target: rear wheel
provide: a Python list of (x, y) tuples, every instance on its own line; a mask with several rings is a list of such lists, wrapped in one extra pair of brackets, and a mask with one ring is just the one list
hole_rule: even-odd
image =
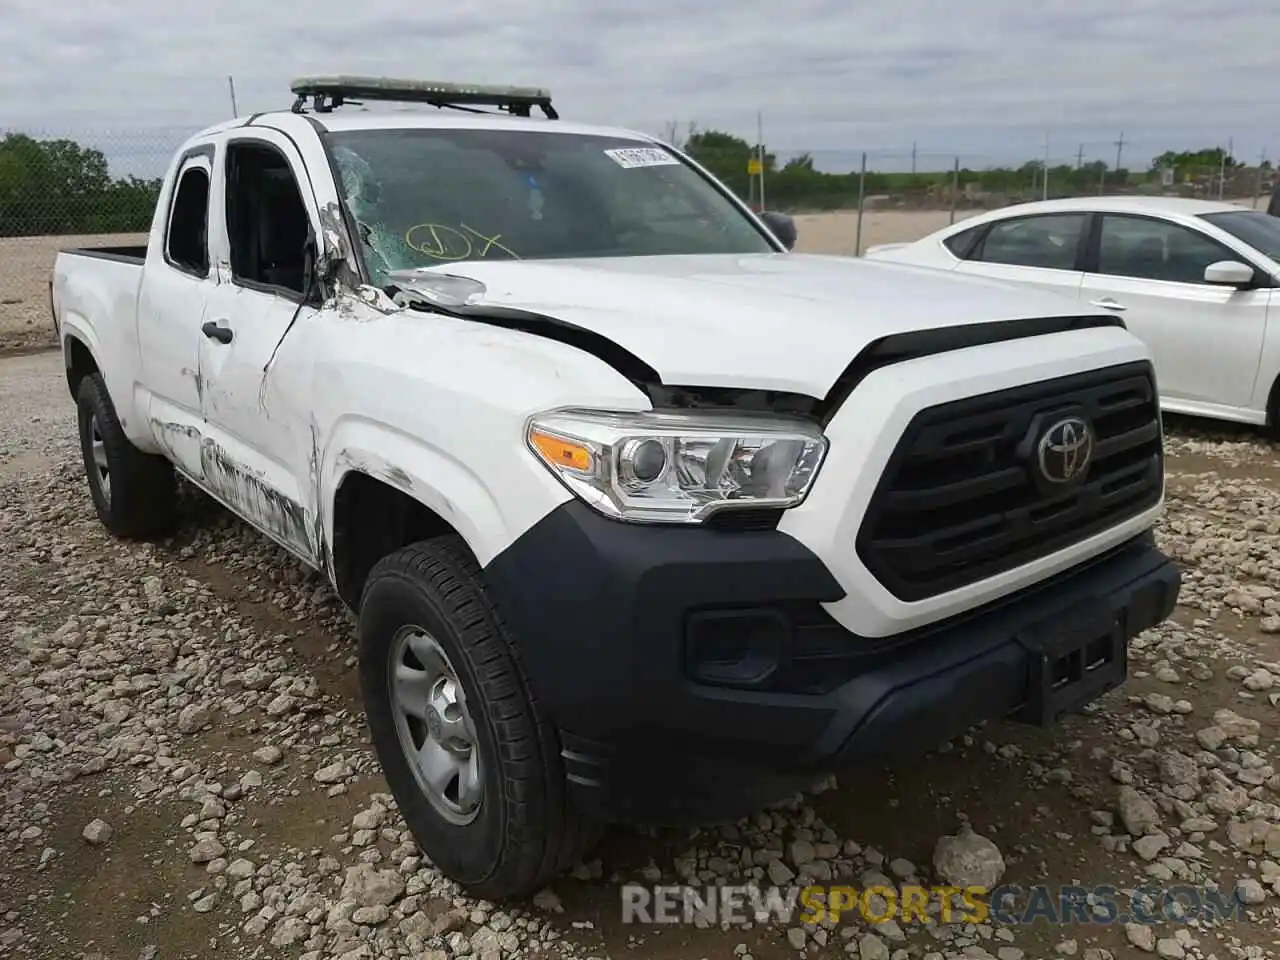
[(392, 792), (420, 847), (439, 868), (475, 896), (493, 900), (530, 895), (583, 854), (598, 835), (598, 826), (579, 815), (569, 803), (557, 736), (532, 697), (513, 639), (485, 592), (478, 565), (459, 537), (447, 536), (410, 545), (382, 559), (368, 576), (360, 607), (360, 664), (362, 691), (373, 742)]
[(99, 519), (115, 536), (140, 538), (157, 534), (170, 526), (176, 513), (177, 489), (173, 467), (165, 458), (145, 453), (132, 444), (125, 435), (101, 375), (95, 373), (82, 378), (77, 393), (78, 423), (82, 456), (90, 493)]

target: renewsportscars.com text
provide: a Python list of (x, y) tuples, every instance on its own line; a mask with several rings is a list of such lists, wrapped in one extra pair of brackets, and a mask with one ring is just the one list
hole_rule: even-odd
[(902, 923), (944, 923), (1022, 925), (1040, 921), (1052, 924), (1078, 923), (1107, 924), (1247, 920), (1243, 904), (1233, 891), (1190, 885), (1169, 886), (1148, 885), (1135, 889), (1131, 898), (1113, 886), (1034, 886), (1002, 885), (996, 888), (943, 886), (858, 887), (848, 886), (648, 886), (631, 884), (620, 887), (623, 922), (632, 924), (727, 923), (808, 923), (839, 922), (842, 917), (856, 916), (871, 924), (892, 920)]

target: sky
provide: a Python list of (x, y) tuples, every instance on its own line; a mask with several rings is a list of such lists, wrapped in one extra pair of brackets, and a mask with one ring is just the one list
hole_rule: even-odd
[(871, 169), (909, 169), (914, 145), (918, 168), (978, 167), (1043, 158), (1074, 165), (1078, 155), (1113, 162), (1122, 135), (1124, 166), (1143, 165), (1159, 151), (1228, 144), (1243, 161), (1280, 155), (1280, 2), (1273, 0), (796, 0), (464, 0), (412, 8), (401, 0), (309, 0), (304, 4), (258, 0), (218, 0), (194, 5), (163, 0), (0, 0), (0, 130), (75, 137), (105, 150), (115, 169), (155, 176), (183, 135), (232, 116), (227, 77), (233, 75), (239, 114), (288, 107), (290, 80), (307, 73), (354, 73), (550, 87), (562, 117), (666, 135), (673, 125), (725, 130), (754, 141), (759, 115), (768, 149), (784, 157), (807, 150), (823, 169), (855, 169), (866, 150)]

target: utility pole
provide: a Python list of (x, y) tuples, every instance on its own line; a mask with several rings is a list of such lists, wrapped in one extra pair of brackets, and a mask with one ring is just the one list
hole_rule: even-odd
[(229, 74), (227, 78), (233, 119), (238, 117), (238, 113), (234, 83), (233, 77)]
[(1042, 199), (1048, 200), (1048, 191), (1050, 136), (1046, 129), (1044, 141), (1044, 162), (1042, 192)]
[(1267, 153), (1265, 147), (1260, 153), (1256, 186), (1253, 197), (1251, 201), (1251, 208), (1256, 209), (1259, 196), (1263, 194), (1263, 184), (1265, 176), (1265, 165), (1267, 161)]
[[(1123, 131), (1121, 131), (1119, 139), (1113, 142), (1117, 148), (1115, 169), (1118, 176), (1122, 159), (1122, 152), (1125, 141)], [(1106, 171), (1105, 164), (1103, 164), (1100, 176), (1099, 191), (1099, 195), (1105, 194), (1106, 176)]]
[(954, 160), (952, 179), (951, 200), (950, 218), (949, 223), (954, 225), (959, 192), (959, 179), (960, 165), (959, 158), (957, 155)]
[(1082, 168), (1083, 160), (1084, 146), (1082, 142), (1078, 147), (1076, 168), (1078, 172)]
[(917, 172), (917, 144), (913, 140), (911, 155), (911, 173), (913, 178)]
[(765, 173), (764, 169), (765, 161), (765, 151), (763, 133), (762, 116), (762, 112), (758, 110), (757, 119), (758, 147), (758, 153), (760, 166), (759, 181), (759, 204), (762, 212), (765, 208)]
[(1233, 149), (1233, 139), (1229, 138), (1226, 151), (1221, 155), (1220, 162), (1220, 172), (1218, 198), (1220, 201), (1224, 199), (1225, 191), (1225, 179), (1227, 160)]

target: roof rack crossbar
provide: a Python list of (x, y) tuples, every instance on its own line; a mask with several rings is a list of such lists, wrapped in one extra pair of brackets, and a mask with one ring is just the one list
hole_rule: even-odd
[(296, 98), (292, 108), (294, 113), (304, 113), (309, 97), (316, 113), (327, 113), (342, 105), (371, 101), (417, 103), (443, 108), (465, 109), (488, 106), (521, 117), (529, 117), (535, 105), (549, 119), (558, 119), (558, 114), (552, 105), (550, 91), (543, 88), (453, 83), (351, 75), (300, 77), (290, 85)]

